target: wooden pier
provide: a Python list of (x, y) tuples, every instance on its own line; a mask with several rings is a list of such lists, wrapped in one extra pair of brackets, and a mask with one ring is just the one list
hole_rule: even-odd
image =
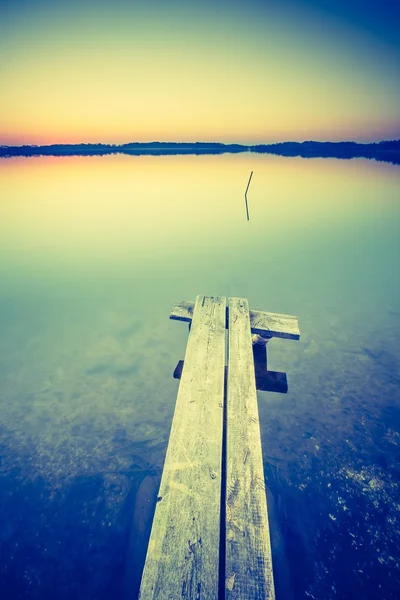
[(300, 339), (297, 317), (249, 310), (247, 299), (197, 296), (196, 302), (181, 302), (173, 308), (170, 318), (189, 322), (190, 332), (184, 361), (179, 362), (174, 374), (180, 381), (173, 421), (139, 595), (140, 600), (174, 600), (179, 599), (202, 600), (271, 600), (275, 598), (256, 388), (287, 392), (286, 374), (280, 373), (268, 376), (265, 343), (272, 337)]

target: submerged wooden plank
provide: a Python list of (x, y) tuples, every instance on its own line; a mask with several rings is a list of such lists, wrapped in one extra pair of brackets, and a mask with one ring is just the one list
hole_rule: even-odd
[(229, 355), (227, 389), (227, 405), (226, 472), (227, 476), (226, 499), (226, 554), (225, 599), (252, 600), (258, 599), (269, 600), (275, 599), (269, 531), (258, 411), (248, 303), (246, 299), (230, 298), (228, 303), (229, 315)]
[[(296, 340), (300, 339), (300, 334), (298, 320), (296, 316), (264, 312), (265, 311), (250, 310), (250, 323), (252, 333), (261, 335), (265, 337), (277, 337)], [(170, 318), (176, 320), (191, 322), (193, 314), (194, 303), (190, 301), (182, 301), (175, 304), (171, 313)], [(229, 316), (227, 319), (227, 328), (228, 326)]]
[(139, 596), (141, 600), (157, 599), (198, 598), (212, 600), (218, 599), (218, 585), (222, 441), (225, 357), (225, 329), (226, 299), (197, 296), (191, 330), (189, 337), (167, 452)]

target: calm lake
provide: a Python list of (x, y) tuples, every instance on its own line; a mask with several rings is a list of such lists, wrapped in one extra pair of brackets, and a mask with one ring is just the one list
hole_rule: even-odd
[[(268, 346), (268, 369), (287, 372), (288, 394), (258, 393), (277, 600), (398, 599), (400, 587), (400, 167), (366, 160), (306, 159), (247, 154), (206, 156), (134, 156), (13, 158), (0, 161), (0, 591), (2, 600), (34, 599), (83, 600), (134, 600), (138, 588), (178, 387), (171, 373), (184, 354), (188, 335), (187, 324), (168, 320), (174, 301), (195, 299), (198, 294), (248, 297), (250, 308), (299, 316), (301, 341), (273, 340)], [(248, 195), (250, 218), (247, 222), (243, 195), (251, 169), (254, 173)]]

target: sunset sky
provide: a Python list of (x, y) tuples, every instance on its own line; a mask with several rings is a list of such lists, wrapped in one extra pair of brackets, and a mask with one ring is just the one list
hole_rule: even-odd
[(92, 142), (123, 143), (131, 141), (211, 141), (253, 143), (308, 139), (372, 141), (400, 138), (400, 6), (397, 0), (113, 0), (0, 0), (0, 145)]

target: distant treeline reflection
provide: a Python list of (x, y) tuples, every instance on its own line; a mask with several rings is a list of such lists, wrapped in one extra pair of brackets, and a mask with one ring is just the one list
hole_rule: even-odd
[(400, 164), (400, 140), (395, 140), (376, 143), (336, 142), (320, 142), (312, 141), (254, 145), (250, 146), (238, 144), (208, 143), (199, 142), (193, 143), (170, 142), (130, 143), (121, 145), (101, 144), (57, 144), (41, 146), (30, 145), (18, 146), (0, 146), (0, 157), (7, 158), (18, 156), (64, 156), (121, 154), (144, 155), (176, 155), (191, 154), (200, 155), (204, 154), (213, 155), (227, 153), (239, 153), (243, 152), (264, 153), (290, 157), (298, 156), (306, 158), (339, 158), (343, 159), (364, 158)]

